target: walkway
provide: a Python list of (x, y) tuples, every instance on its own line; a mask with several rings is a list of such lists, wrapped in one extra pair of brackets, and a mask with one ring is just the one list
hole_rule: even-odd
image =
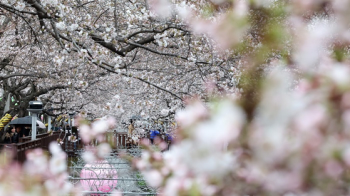
[[(80, 158), (73, 163), (71, 167), (69, 167), (70, 174), (69, 178), (72, 183), (78, 185), (82, 182), (88, 181), (94, 185), (103, 183), (101, 181), (110, 180), (112, 181), (117, 180), (117, 184), (115, 188), (120, 191), (124, 195), (155, 195), (156, 190), (153, 189), (148, 186), (142, 176), (137, 172), (133, 170), (129, 163), (125, 160), (119, 157), (117, 153), (113, 153), (105, 159), (107, 160), (106, 164), (101, 164), (101, 162), (95, 164), (89, 165), (90, 170), (98, 175), (93, 178), (83, 178), (80, 175), (81, 171), (86, 168), (84, 161)], [(111, 172), (111, 170), (117, 170), (117, 178), (109, 177), (111, 178), (106, 178), (105, 173)], [(103, 192), (95, 191), (84, 191), (85, 194), (97, 194), (104, 195)], [(131, 154), (140, 154), (134, 152), (135, 148)], [(140, 151), (138, 148), (136, 151)]]

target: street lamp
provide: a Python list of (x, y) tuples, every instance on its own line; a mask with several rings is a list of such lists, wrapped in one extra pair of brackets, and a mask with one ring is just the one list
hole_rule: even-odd
[(51, 131), (51, 113), (54, 111), (52, 110), (54, 109), (50, 108), (46, 111), (48, 111), (48, 117), (47, 115), (48, 119), (48, 131)]
[(32, 132), (31, 139), (32, 141), (36, 139), (36, 135), (37, 131), (36, 129), (37, 119), (38, 114), (43, 110), (43, 105), (41, 101), (30, 101), (29, 104), (29, 108), (27, 109), (30, 113), (32, 117)]
[(165, 123), (164, 127), (165, 126), (164, 130), (167, 134), (168, 128), (169, 119), (167, 118), (166, 117), (165, 121), (164, 125)]
[[(71, 121), (71, 118), (73, 118), (75, 114), (73, 111), (69, 112), (68, 115), (69, 115), (69, 122), (68, 123), (69, 123), (70, 128), (72, 128), (72, 124), (74, 123)], [(72, 123), (71, 123), (72, 122)]]

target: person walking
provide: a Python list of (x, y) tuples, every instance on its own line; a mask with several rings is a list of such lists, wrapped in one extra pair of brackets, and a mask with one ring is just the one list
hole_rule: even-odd
[(156, 136), (158, 136), (160, 132), (157, 130), (150, 130), (150, 136), (151, 144), (154, 144), (154, 140)]
[(131, 137), (132, 137), (134, 129), (133, 121), (134, 120), (130, 119), (130, 125), (128, 127), (128, 136)]
[(172, 143), (173, 138), (171, 134), (170, 133), (166, 133), (166, 135), (168, 147), (167, 149), (169, 150)]

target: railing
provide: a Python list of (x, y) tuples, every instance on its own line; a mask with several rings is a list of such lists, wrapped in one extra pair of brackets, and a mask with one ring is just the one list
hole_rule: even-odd
[[(22, 163), (26, 160), (25, 151), (30, 149), (41, 148), (48, 151), (49, 144), (53, 141), (57, 141), (58, 138), (64, 139), (64, 144), (63, 142), (62, 149), (70, 156), (74, 156), (76, 152), (84, 147), (78, 136), (76, 143), (68, 141), (68, 137), (64, 137), (64, 134), (57, 132), (53, 132), (53, 134), (46, 133), (37, 135), (37, 139), (32, 141), (31, 142), (31, 137), (23, 137), (19, 139), (20, 143), (12, 144), (0, 144), (0, 149), (6, 149), (12, 151), (14, 154), (14, 160)], [(106, 138), (107, 142), (111, 144), (114, 151), (120, 149), (132, 147), (128, 139), (129, 139), (128, 134), (124, 132), (120, 133), (120, 132), (113, 133), (107, 134)], [(162, 139), (163, 141), (168, 142), (166, 138)], [(149, 139), (149, 135), (145, 138), (140, 139)]]
[[(124, 132), (116, 132), (115, 135), (116, 144), (116, 148), (127, 148), (131, 146), (130, 141), (127, 140), (132, 139), (128, 137), (128, 133)], [(157, 136), (160, 140), (166, 142), (164, 143), (169, 143), (171, 142), (166, 135), (162, 134)], [(145, 139), (150, 141), (150, 134), (147, 134), (146, 137), (139, 139), (141, 140)]]
[[(100, 142), (96, 140), (94, 140), (87, 144), (84, 144), (81, 140), (79, 134), (78, 134), (76, 142), (72, 142), (68, 140), (68, 136), (64, 136), (64, 134), (62, 134), (61, 138), (65, 138), (62, 145), (62, 149), (69, 155), (67, 156), (76, 156), (78, 151), (79, 151), (85, 147), (83, 146), (95, 146), (99, 144)], [(105, 137), (105, 142), (109, 143), (111, 145), (113, 152), (116, 152), (118, 148), (117, 142), (117, 138), (115, 136), (115, 132), (107, 132), (106, 136)]]
[(48, 147), (51, 141), (56, 141), (59, 136), (59, 134), (55, 133), (51, 135), (50, 135), (46, 133), (45, 134), (41, 134), (37, 135), (37, 139), (32, 141), (33, 140), (28, 141), (28, 137), (20, 138), (20, 141), (25, 141), (20, 143), (6, 144), (0, 144), (0, 149), (4, 149), (9, 151), (13, 153), (13, 159), (18, 162), (22, 163), (25, 161), (26, 157), (26, 151), (31, 149), (40, 148), (45, 149), (43, 150), (48, 150)]
[(117, 145), (117, 148), (124, 147), (126, 146), (127, 142), (126, 143), (128, 136), (128, 134), (126, 133), (122, 133), (118, 132), (116, 133), (116, 137), (117, 143), (116, 141)]
[(38, 140), (28, 141), (23, 143), (5, 144), (1, 146), (12, 153), (13, 153), (13, 158), (14, 160), (19, 162), (22, 163), (25, 161), (26, 157), (25, 152), (30, 149), (40, 148), (42, 146), (41, 139), (36, 139)]
[(62, 145), (62, 149), (66, 152), (76, 152), (76, 151), (81, 149), (83, 148), (82, 143), (79, 139), (79, 137), (76, 142), (72, 142), (68, 140), (68, 137), (65, 137), (65, 138)]
[(57, 140), (59, 137), (59, 133), (53, 132), (52, 134), (48, 134), (48, 135), (44, 137), (40, 137), (40, 138), (42, 142), (42, 146), (40, 147), (46, 150), (50, 150), (48, 148), (50, 143), (53, 141), (57, 141)]
[[(31, 141), (31, 136), (25, 136), (27, 137), (23, 137), (19, 138), (19, 143), (28, 142), (26, 141)], [(35, 137), (38, 139), (49, 136), (49, 133), (45, 133), (41, 134), (39, 134)], [(53, 132), (56, 134), (58, 133)]]

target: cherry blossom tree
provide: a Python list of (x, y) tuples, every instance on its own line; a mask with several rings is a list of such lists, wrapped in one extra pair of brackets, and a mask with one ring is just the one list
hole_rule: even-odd
[[(51, 106), (63, 110), (70, 107), (76, 110), (83, 110), (96, 116), (115, 112), (126, 118), (135, 113), (151, 116), (157, 115), (165, 108), (173, 113), (178, 108), (183, 106), (182, 100), (195, 94), (207, 98), (203, 83), (213, 83), (220, 92), (235, 89), (237, 72), (236, 59), (229, 56), (230, 52), (223, 54), (216, 53), (216, 48), (208, 37), (192, 34), (186, 25), (175, 14), (165, 19), (160, 19), (149, 9), (151, 5), (146, 1), (78, 1), (74, 2), (58, 1), (54, 2), (50, 1), (3, 1), (0, 5), (3, 16), (4, 31), (2, 36), (4, 43), (8, 43), (4, 48), (3, 59), (17, 65), (24, 62), (31, 65), (31, 69), (36, 73), (40, 69), (50, 80), (54, 78), (61, 81), (40, 82), (36, 84), (64, 84), (72, 88), (83, 84), (89, 87), (80, 92), (76, 89), (57, 91), (50, 96), (46, 96), (46, 100), (58, 99), (53, 102), (61, 104)], [(22, 58), (10, 59), (11, 55), (22, 56)], [(8, 51), (22, 51), (9, 55)], [(33, 59), (25, 58), (28, 54), (33, 55)], [(70, 100), (63, 100), (59, 97), (69, 97)], [(69, 74), (64, 72), (68, 70), (74, 70)], [(91, 76), (88, 80), (86, 69)], [(29, 52), (24, 52), (24, 44)], [(111, 106), (112, 102), (121, 103)], [(117, 96), (120, 100), (111, 100)], [(130, 110), (130, 114), (121, 114)], [(90, 87), (94, 82), (96, 87)], [(81, 102), (83, 96), (85, 101)]]
[[(41, 34), (38, 39), (48, 41), (56, 50), (53, 58), (56, 64), (67, 66), (79, 64), (107, 72), (105, 77), (94, 77), (99, 83), (82, 95), (81, 100), (88, 99), (88, 112), (117, 113), (127, 116), (137, 112), (153, 115), (158, 112), (164, 114), (174, 112), (178, 123), (177, 136), (169, 151), (161, 153), (166, 144), (160, 142), (157, 147), (144, 144), (144, 151), (141, 158), (133, 161), (134, 166), (140, 170), (150, 185), (159, 188), (159, 195), (349, 195), (348, 181), (349, 177), (349, 110), (350, 74), (348, 49), (349, 41), (349, 18), (350, 2), (341, 0), (314, 0), (304, 1), (256, 0), (168, 1), (164, 0), (144, 1), (41, 1), (29, 1), (4, 2), (0, 7), (8, 14), (29, 20), (27, 26), (36, 28)], [(88, 124), (80, 123), (85, 141), (102, 138), (103, 133), (115, 122), (108, 120)], [(108, 145), (101, 144), (97, 148), (87, 150), (84, 159), (92, 161), (109, 152)], [(79, 99), (73, 95), (72, 100), (69, 107), (73, 107)], [(94, 94), (88, 97), (91, 92), (105, 92), (106, 96)], [(2, 38), (10, 39), (6, 31), (2, 31)], [(184, 101), (189, 105), (182, 109)], [(2, 24), (6, 26), (6, 17)], [(176, 84), (167, 86), (167, 82)]]

